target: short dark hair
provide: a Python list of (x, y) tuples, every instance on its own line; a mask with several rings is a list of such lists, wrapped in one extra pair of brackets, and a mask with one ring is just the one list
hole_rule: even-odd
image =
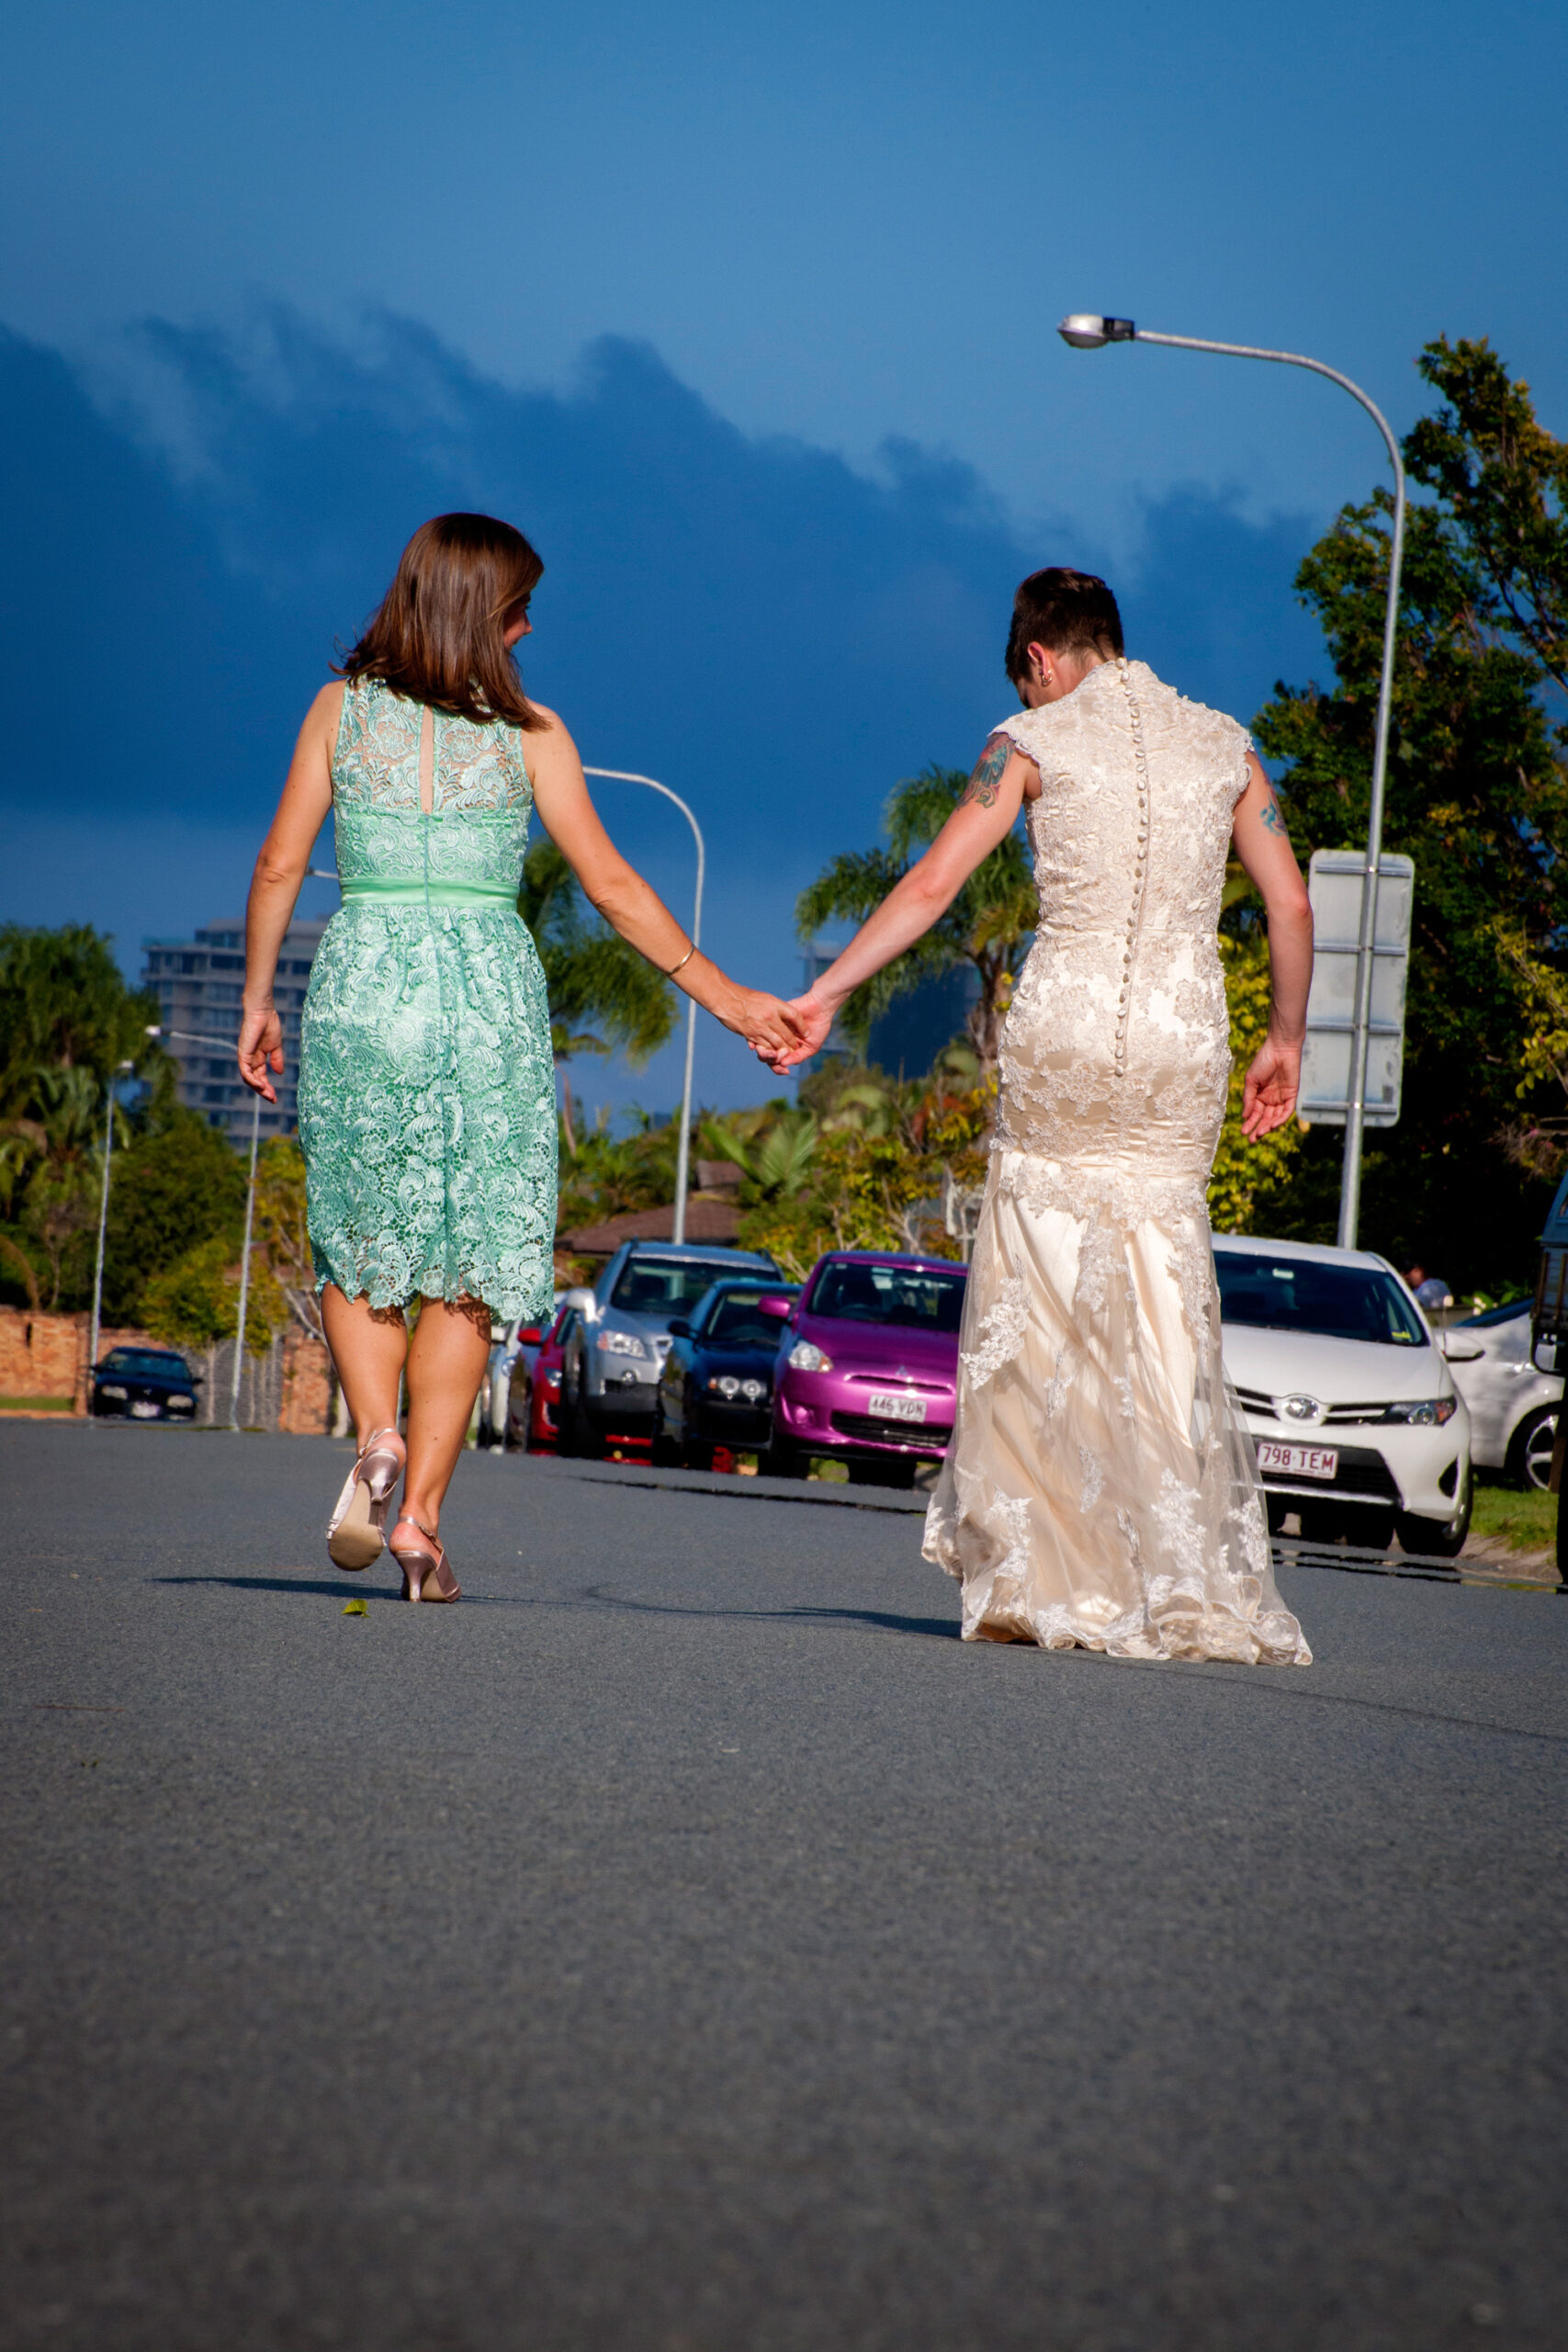
[(1122, 655), (1124, 649), (1122, 623), (1115, 597), (1102, 578), (1068, 569), (1053, 567), (1035, 571), (1022, 582), (1016, 592), (1005, 661), (1008, 677), (1017, 684), (1028, 674), (1028, 646), (1036, 642), (1059, 654), (1097, 651), (1105, 660)]

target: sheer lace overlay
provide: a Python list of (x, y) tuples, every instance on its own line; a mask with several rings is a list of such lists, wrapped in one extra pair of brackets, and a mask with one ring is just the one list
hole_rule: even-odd
[(334, 823), (344, 904), (330, 923), (313, 966), (303, 1021), (299, 1106), (317, 1278), (382, 1307), (425, 1296), (479, 1296), (501, 1317), (543, 1318), (552, 1298), (557, 1131), (548, 1010), (539, 958), (514, 907), (533, 799), (519, 729), (501, 722), (482, 726), (434, 712), (432, 808), (420, 807), (420, 737), (424, 707), (370, 680), (348, 684), (333, 765)]
[(1093, 1647), (1119, 1657), (1309, 1664), (1311, 1652), (1275, 1588), (1254, 1452), (1224, 1380), (1205, 1194), (1230, 1071), (1227, 1012), (1215, 937), (1234, 807), (1245, 786), (1247, 736), (1233, 720), (1183, 700), (1138, 662), (1098, 668), (1065, 700), (1003, 723), (1041, 771), (1043, 793), (1028, 809), (1041, 918), (1003, 1032), (997, 1136), (965, 1300), (955, 1433), (928, 1513), (925, 1554), (963, 1583), (964, 1636)]

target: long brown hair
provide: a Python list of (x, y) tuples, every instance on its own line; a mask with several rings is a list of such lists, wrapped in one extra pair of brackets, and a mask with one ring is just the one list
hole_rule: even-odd
[(543, 561), (527, 539), (512, 526), (481, 514), (457, 513), (436, 516), (417, 529), (401, 555), (394, 580), (378, 610), (337, 670), (346, 678), (375, 677), (411, 698), (479, 723), (500, 718), (529, 730), (546, 724), (527, 700), (503, 635), (506, 627), (515, 619), (543, 572)]

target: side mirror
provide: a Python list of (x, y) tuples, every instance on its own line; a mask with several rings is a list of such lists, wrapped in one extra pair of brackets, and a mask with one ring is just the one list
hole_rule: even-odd
[(692, 1326), (688, 1318), (682, 1317), (670, 1317), (667, 1328), (671, 1337), (688, 1338), (692, 1337)]
[(579, 1286), (569, 1289), (564, 1295), (563, 1304), (577, 1312), (586, 1321), (596, 1320), (598, 1311), (597, 1301), (592, 1289)]
[(516, 1335), (519, 1344), (536, 1345), (541, 1342), (543, 1335), (541, 1326), (530, 1325), (520, 1329)]
[(1439, 1351), (1449, 1363), (1469, 1363), (1481, 1360), (1485, 1351), (1459, 1331), (1445, 1329), (1438, 1331), (1437, 1340)]
[(770, 1318), (782, 1322), (787, 1320), (793, 1312), (795, 1302), (787, 1297), (773, 1294), (761, 1295), (756, 1302), (758, 1311)]

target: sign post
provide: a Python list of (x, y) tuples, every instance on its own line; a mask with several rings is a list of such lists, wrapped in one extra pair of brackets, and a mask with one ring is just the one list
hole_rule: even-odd
[[(1360, 935), (1367, 860), (1360, 851), (1319, 851), (1310, 860), (1309, 890), (1314, 922), (1314, 956), (1303, 1059), (1298, 1113), (1307, 1123), (1343, 1126), (1347, 1124), (1356, 1079), (1359, 982), (1364, 950)], [(1379, 858), (1376, 925), (1371, 948), (1371, 977), (1366, 1007), (1367, 1036), (1363, 1122), (1368, 1128), (1388, 1128), (1397, 1122), (1401, 1105), (1405, 993), (1414, 896), (1414, 862), (1406, 855), (1384, 852)], [(1339, 1247), (1356, 1246), (1354, 1225), (1345, 1230), (1348, 1202), (1343, 1199)]]

